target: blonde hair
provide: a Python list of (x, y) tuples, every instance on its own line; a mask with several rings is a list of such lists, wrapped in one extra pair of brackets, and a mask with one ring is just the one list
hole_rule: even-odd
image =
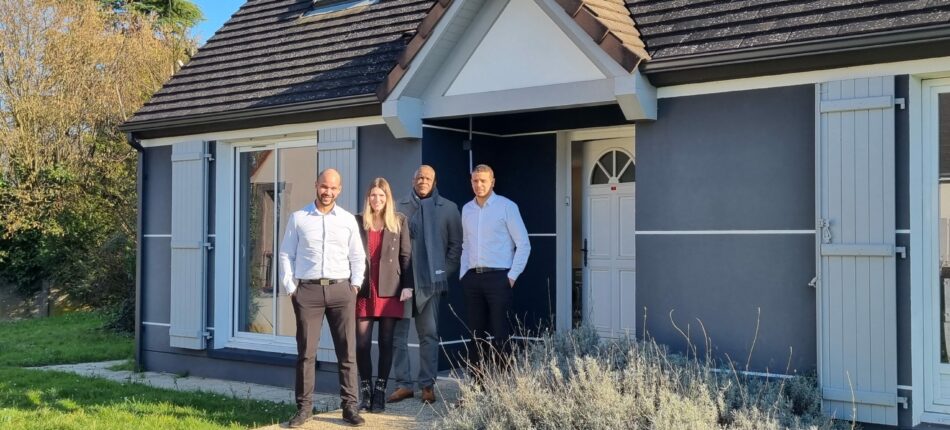
[(397, 235), (400, 231), (400, 225), (393, 207), (393, 198), (390, 186), (387, 180), (379, 176), (373, 180), (367, 190), (364, 204), (363, 219), (363, 228), (368, 231), (372, 230), (376, 214), (373, 210), (370, 204), (369, 199), (371, 193), (374, 188), (378, 188), (382, 190), (386, 197), (386, 202), (381, 214), (384, 222), (384, 228)]

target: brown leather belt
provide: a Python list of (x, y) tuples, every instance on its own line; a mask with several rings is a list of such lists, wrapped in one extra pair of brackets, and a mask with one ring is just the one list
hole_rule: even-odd
[(338, 279), (320, 278), (318, 279), (308, 279), (300, 280), (300, 284), (317, 285), (326, 286), (349, 281), (349, 279)]

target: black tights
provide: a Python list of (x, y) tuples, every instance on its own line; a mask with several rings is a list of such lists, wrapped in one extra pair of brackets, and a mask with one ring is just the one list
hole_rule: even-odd
[[(369, 380), (372, 376), (372, 359), (371, 355), (373, 327), (376, 318), (357, 318), (357, 363), (360, 379)], [(377, 377), (381, 379), (388, 379), (392, 364), (394, 327), (398, 319), (382, 317), (378, 318), (379, 324), (378, 338), (379, 358), (377, 373)]]

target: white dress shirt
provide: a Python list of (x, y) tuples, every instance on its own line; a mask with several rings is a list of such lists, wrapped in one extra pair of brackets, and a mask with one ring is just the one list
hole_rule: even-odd
[(349, 278), (352, 286), (358, 287), (362, 285), (365, 269), (365, 254), (356, 220), (354, 216), (337, 205), (326, 214), (321, 213), (313, 202), (302, 209), (294, 212), (290, 215), (279, 252), (279, 258), (281, 273), (281, 283), (289, 295), (293, 294), (300, 279), (342, 279)]
[(463, 206), (462, 213), (463, 237), (460, 277), (464, 276), (468, 270), (476, 267), (509, 268), (508, 277), (514, 281), (524, 271), (531, 249), (528, 234), (517, 205), (505, 197), (492, 193), (481, 208), (474, 199)]

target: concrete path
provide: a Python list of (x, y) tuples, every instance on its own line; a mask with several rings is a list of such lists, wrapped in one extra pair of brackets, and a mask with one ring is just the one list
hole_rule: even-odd
[[(137, 383), (154, 387), (182, 391), (209, 392), (242, 399), (250, 399), (283, 403), (294, 403), (293, 389), (257, 384), (154, 372), (135, 372), (108, 369), (113, 366), (124, 364), (125, 360), (104, 362), (46, 366), (35, 369), (61, 371), (89, 377), (96, 377), (123, 383)], [(361, 428), (403, 430), (428, 429), (435, 420), (447, 412), (448, 405), (454, 403), (458, 397), (458, 382), (451, 379), (440, 379), (436, 386), (437, 402), (432, 405), (425, 405), (417, 397), (393, 404), (388, 404), (386, 412), (382, 414), (361, 413), (368, 423)], [(324, 429), (353, 428), (343, 421), (339, 407), (339, 395), (333, 394), (314, 393), (314, 406), (318, 414), (302, 428), (307, 429)], [(257, 430), (285, 428), (286, 422), (281, 424), (262, 427)]]

